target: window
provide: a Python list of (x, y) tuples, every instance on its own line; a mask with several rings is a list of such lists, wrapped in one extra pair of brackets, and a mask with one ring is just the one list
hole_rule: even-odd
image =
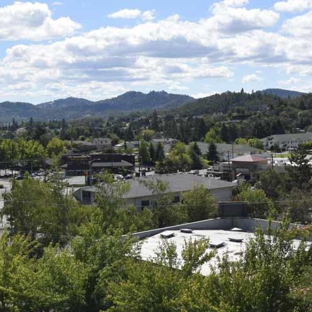
[(180, 201), (180, 197), (181, 196), (178, 195), (174, 196), (173, 204), (174, 203), (179, 203)]
[(150, 205), (150, 201), (148, 200), (142, 200), (141, 203), (141, 207), (144, 208), (145, 207), (149, 207)]

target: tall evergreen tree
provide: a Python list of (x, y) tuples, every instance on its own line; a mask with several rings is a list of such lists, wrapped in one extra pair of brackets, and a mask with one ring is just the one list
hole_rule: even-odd
[(217, 147), (215, 143), (210, 143), (207, 154), (206, 155), (207, 160), (212, 161), (214, 163), (218, 161), (219, 161), (219, 156), (217, 151)]
[(160, 142), (158, 142), (156, 148), (156, 153), (155, 151), (156, 156), (155, 154), (156, 161), (162, 162), (164, 160), (165, 156), (164, 147), (162, 143)]

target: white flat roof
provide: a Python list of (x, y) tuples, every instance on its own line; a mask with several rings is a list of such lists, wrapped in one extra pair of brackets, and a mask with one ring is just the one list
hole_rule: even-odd
[[(212, 267), (216, 268), (218, 262), (217, 260), (218, 256), (222, 258), (226, 253), (228, 253), (230, 261), (239, 261), (246, 248), (246, 242), (255, 237), (254, 233), (241, 232), (234, 229), (229, 231), (223, 230), (193, 230), (191, 234), (183, 233), (180, 230), (166, 231), (150, 237), (142, 241), (141, 250), (140, 254), (142, 259), (143, 260), (155, 262), (157, 257), (156, 253), (160, 246), (162, 246), (164, 240), (175, 243), (179, 262), (179, 268), (181, 268), (183, 264), (182, 256), (181, 254), (186, 241), (192, 240), (209, 239), (209, 244), (213, 244), (216, 245), (224, 243), (224, 246), (216, 249), (209, 247), (206, 252), (216, 250), (216, 255), (208, 262), (201, 266), (198, 272), (203, 275), (209, 275)], [(297, 240), (294, 240), (293, 243), (294, 248), (298, 247), (301, 241)], [(174, 236), (167, 238), (162, 238), (162, 235), (167, 235), (174, 234)], [(230, 238), (237, 241), (230, 241)], [(240, 239), (243, 242), (238, 242)]]

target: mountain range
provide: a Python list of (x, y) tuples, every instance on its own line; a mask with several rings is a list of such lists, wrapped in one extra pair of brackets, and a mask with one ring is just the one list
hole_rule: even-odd
[(111, 99), (96, 101), (90, 101), (85, 99), (70, 97), (65, 99), (61, 99), (36, 105), (20, 102), (4, 102), (0, 103), (0, 123), (10, 122), (13, 118), (18, 121), (24, 120), (26, 121), (32, 118), (38, 121), (57, 119), (76, 119), (91, 116), (105, 116), (124, 113), (128, 113), (132, 111), (145, 111), (170, 109), (173, 113), (195, 115), (216, 113), (236, 109), (236, 107), (245, 108), (249, 110), (262, 110), (271, 102), (275, 102), (274, 96), (285, 98), (291, 98), (300, 97), (303, 93), (293, 91), (278, 89), (268, 89), (255, 93), (262, 94), (265, 98), (265, 103), (260, 96), (255, 97), (246, 93), (242, 96), (238, 96), (242, 93), (236, 93), (226, 92), (221, 94), (217, 94), (197, 100), (187, 95), (171, 94), (164, 91), (159, 92), (153, 91), (146, 94), (139, 92), (131, 91)]
[(13, 118), (18, 121), (23, 120), (29, 120), (31, 117), (38, 121), (57, 119), (75, 119), (90, 116), (102, 116), (115, 114), (124, 112), (153, 110), (154, 109), (166, 109), (176, 107), (194, 101), (195, 99), (186, 95), (170, 94), (163, 91), (160, 92), (152, 91), (147, 94), (140, 92), (131, 91), (114, 98), (98, 101), (91, 101), (84, 99), (71, 97), (35, 105), (29, 103), (17, 102), (4, 102), (0, 103), (0, 122), (10, 122)]

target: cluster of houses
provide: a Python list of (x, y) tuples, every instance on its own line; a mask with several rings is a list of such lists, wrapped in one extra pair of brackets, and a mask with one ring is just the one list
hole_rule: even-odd
[[(202, 185), (212, 193), (220, 202), (231, 200), (232, 190), (236, 185), (233, 181), (237, 183), (241, 180), (254, 180), (260, 171), (272, 168), (284, 173), (288, 160), (284, 158), (278, 159), (273, 157), (271, 153), (267, 153), (273, 146), (277, 146), (282, 150), (290, 150), (298, 148), (304, 142), (312, 141), (312, 133), (304, 133), (273, 135), (263, 139), (264, 152), (244, 144), (230, 144), (220, 143), (216, 144), (220, 161), (209, 168), (202, 175), (182, 173), (146, 176), (136, 169), (136, 155), (116, 153), (111, 151), (127, 147), (135, 150), (140, 146), (138, 141), (122, 143), (112, 146), (110, 138), (101, 138), (95, 139), (91, 142), (73, 142), (80, 152), (64, 155), (62, 168), (66, 176), (75, 175), (85, 175), (87, 186), (76, 190), (74, 195), (77, 200), (86, 204), (94, 204), (97, 191), (99, 190), (90, 183), (90, 178), (96, 173), (108, 170), (116, 174), (128, 175), (132, 178), (130, 182), (130, 191), (123, 196), (127, 204), (131, 204), (139, 208), (150, 206), (153, 199), (153, 193), (146, 185), (146, 181), (162, 180), (168, 183), (168, 188), (173, 195), (175, 203), (180, 201), (182, 193), (190, 190), (196, 185)], [(163, 143), (166, 154), (177, 141), (173, 139), (165, 138), (163, 139), (154, 139), (153, 143)], [(201, 142), (196, 142), (202, 154), (206, 154), (209, 148), (209, 144)], [(102, 152), (109, 149), (110, 153)]]

